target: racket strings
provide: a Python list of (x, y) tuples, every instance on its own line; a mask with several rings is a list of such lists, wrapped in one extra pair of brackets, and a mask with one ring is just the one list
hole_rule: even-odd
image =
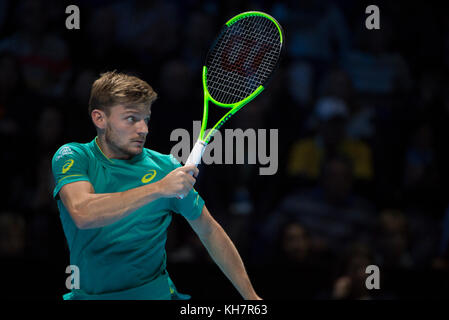
[(264, 17), (258, 16), (249, 16), (238, 21), (229, 27), (225, 27), (216, 42), (208, 57), (206, 64), (208, 70), (207, 77), (207, 85), (209, 93), (215, 100), (226, 104), (230, 104), (238, 102), (246, 98), (268, 79), (275, 67), (280, 54), (281, 48), (280, 35), (276, 25), (270, 20)]
[[(266, 40), (267, 26), (265, 25), (250, 23), (249, 19), (245, 19), (242, 23), (243, 27), (238, 25), (239, 28), (233, 28), (238, 31), (233, 34), (228, 32), (218, 48), (224, 55), (223, 48), (223, 44), (229, 45), (230, 41), (236, 42), (236, 38), (240, 43), (233, 43), (234, 47), (232, 51), (225, 57), (221, 56), (222, 61), (225, 59), (230, 59), (227, 61), (236, 61), (240, 57), (244, 58), (249, 56), (253, 48), (251, 45), (255, 44), (254, 36), (262, 36), (255, 39)], [(222, 73), (222, 78), (217, 88), (220, 94), (217, 98), (220, 101), (225, 101), (226, 95), (230, 95), (237, 99), (237, 101), (244, 99), (247, 96), (259, 86), (261, 81), (255, 77), (248, 77), (242, 80), (242, 76), (236, 78), (236, 77), (229, 76), (229, 73)], [(234, 70), (245, 77), (242, 64), (238, 65), (234, 65), (235, 69)], [(263, 64), (260, 63), (261, 71), (270, 72)], [(269, 19), (257, 18), (264, 23), (268, 23)], [(248, 61), (254, 61), (254, 55), (249, 57)], [(247, 37), (243, 39), (242, 34)], [(236, 82), (235, 80), (241, 80)]]

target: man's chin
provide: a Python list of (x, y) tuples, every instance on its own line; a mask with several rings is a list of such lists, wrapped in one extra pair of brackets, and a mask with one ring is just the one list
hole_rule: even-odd
[(141, 152), (142, 154), (143, 149), (143, 145), (141, 146), (135, 146), (128, 148), (128, 154), (132, 156), (135, 156), (140, 154)]
[(144, 147), (138, 147), (136, 148), (132, 148), (128, 150), (128, 154), (131, 156), (135, 156), (140, 154), (141, 152), (142, 154), (143, 148)]

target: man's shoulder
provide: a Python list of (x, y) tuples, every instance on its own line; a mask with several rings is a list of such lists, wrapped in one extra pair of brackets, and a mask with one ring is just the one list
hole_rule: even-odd
[(88, 156), (89, 152), (89, 143), (69, 142), (59, 147), (55, 153), (53, 157), (53, 161), (57, 161), (61, 158), (63, 158), (69, 156)]
[(156, 162), (160, 165), (164, 165), (169, 167), (172, 168), (175, 166), (179, 166), (181, 164), (180, 163), (173, 155), (169, 154), (165, 154), (146, 148), (144, 148), (144, 152), (146, 152), (146, 155), (151, 158), (154, 162)]

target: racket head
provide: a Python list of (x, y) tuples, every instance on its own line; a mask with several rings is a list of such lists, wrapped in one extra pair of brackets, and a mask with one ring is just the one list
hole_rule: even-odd
[(281, 25), (271, 16), (265, 13), (257, 11), (248, 11), (240, 14), (230, 19), (224, 26), (208, 52), (203, 70), (203, 86), (208, 98), (221, 107), (234, 108), (238, 105), (242, 106), (259, 94), (267, 84), (273, 72), (278, 66), (283, 46), (283, 31)]

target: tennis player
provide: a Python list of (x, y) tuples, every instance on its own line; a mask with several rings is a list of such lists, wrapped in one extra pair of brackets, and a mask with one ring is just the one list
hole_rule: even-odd
[(171, 155), (166, 155), (144, 148), (151, 112), (151, 106), (157, 96), (149, 84), (137, 77), (115, 72), (106, 72), (93, 83), (89, 104), (89, 113), (97, 131), (97, 136), (89, 143), (68, 143), (59, 148), (52, 160), (52, 168), (55, 181), (54, 197), (57, 201), (62, 224), (70, 252), (70, 263), (79, 267), (79, 289), (73, 289), (62, 297), (66, 299), (103, 299), (163, 300), (190, 299), (189, 295), (179, 293), (171, 280), (166, 268), (166, 255), (165, 246), (168, 227), (174, 213), (181, 214), (189, 223), (215, 262), (232, 283), (244, 299), (253, 300), (260, 299), (253, 288), (241, 258), (233, 243), (222, 228), (213, 218), (206, 207), (203, 199), (193, 187), (199, 170), (193, 165), (184, 167)]

